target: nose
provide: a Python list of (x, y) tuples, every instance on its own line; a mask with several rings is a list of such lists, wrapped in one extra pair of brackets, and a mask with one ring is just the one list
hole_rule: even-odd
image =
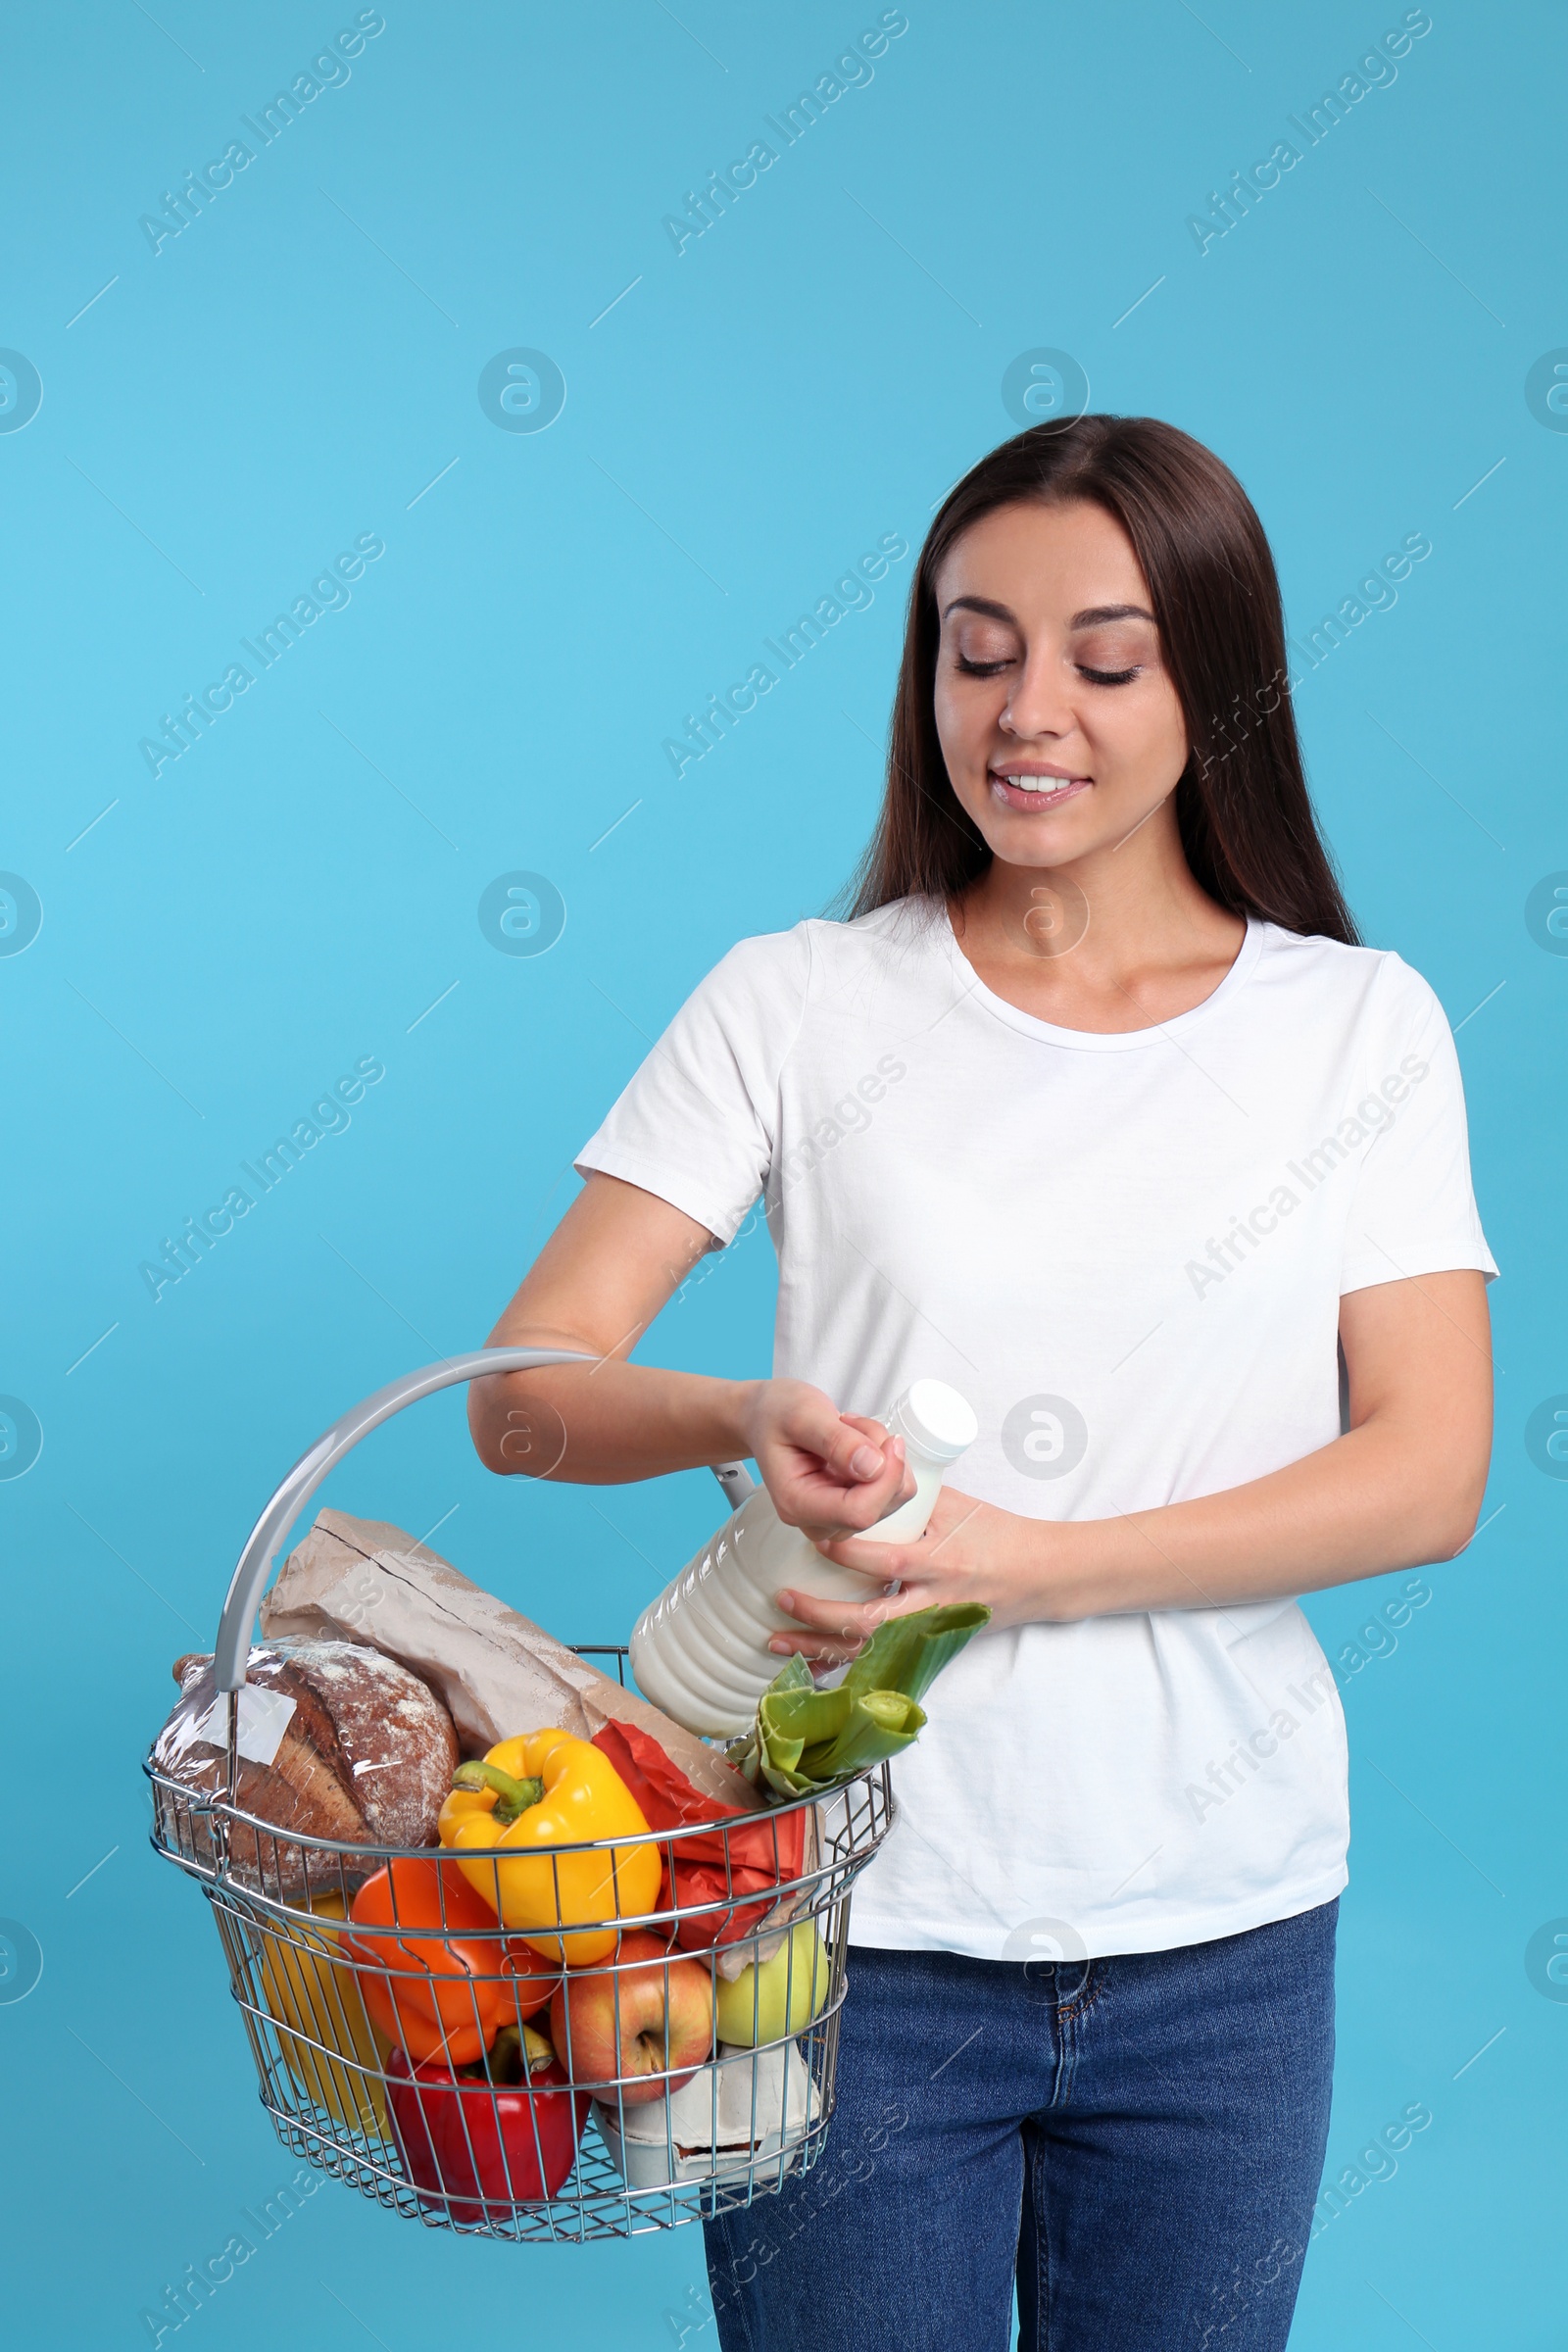
[(1058, 660), (1045, 649), (1031, 651), (1017, 674), (1000, 722), (1004, 729), (1020, 740), (1048, 737), (1059, 738), (1072, 734), (1078, 723), (1069, 689)]

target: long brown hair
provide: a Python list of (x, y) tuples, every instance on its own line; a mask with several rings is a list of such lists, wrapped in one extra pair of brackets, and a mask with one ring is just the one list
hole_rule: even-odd
[(1154, 418), (1088, 415), (1070, 423), (1034, 427), (989, 453), (950, 492), (929, 530), (911, 583), (906, 637), (893, 714), (886, 790), (876, 829), (848, 892), (852, 918), (907, 896), (951, 899), (986, 868), (991, 853), (953, 790), (935, 726), (934, 685), (940, 632), (936, 576), (956, 539), (989, 512), (1019, 501), (1097, 503), (1124, 528), (1148, 581), (1166, 666), (1183, 709), (1190, 750), (1175, 795), (1180, 840), (1193, 875), (1213, 900), (1233, 912), (1265, 918), (1293, 932), (1358, 944), (1358, 935), (1311, 808), (1292, 710), (1282, 611), (1276, 571), (1260, 520), (1237, 478), (1208, 449), (1182, 431)]

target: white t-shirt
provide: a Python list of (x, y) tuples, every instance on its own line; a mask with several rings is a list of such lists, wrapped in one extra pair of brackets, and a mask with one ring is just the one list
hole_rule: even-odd
[[(576, 1162), (662, 1196), (729, 1245), (760, 1192), (780, 1262), (774, 1372), (815, 1383), (844, 1410), (877, 1414), (915, 1377), (940, 1377), (971, 1399), (981, 1435), (951, 1475), (954, 1486), (1016, 1514), (1066, 1521), (1143, 1510), (1245, 1484), (1327, 1445), (1342, 1432), (1336, 1325), (1342, 1293), (1443, 1269), (1495, 1270), (1473, 1202), (1460, 1074), (1448, 1026), (1431, 987), (1398, 957), (1251, 922), (1234, 967), (1202, 1004), (1153, 1028), (1107, 1036), (1055, 1027), (1008, 1004), (980, 983), (942, 913), (906, 901), (847, 925), (815, 920), (736, 946), (688, 1000)], [(851, 1936), (862, 1944), (1012, 1959), (1155, 1950), (1225, 1936), (1327, 1902), (1346, 1885), (1348, 1828), (1344, 1716), (1324, 1655), (1295, 1599), (1146, 1612), (981, 1633), (930, 1689), (927, 1730), (894, 1769), (899, 1820), (855, 1892)]]

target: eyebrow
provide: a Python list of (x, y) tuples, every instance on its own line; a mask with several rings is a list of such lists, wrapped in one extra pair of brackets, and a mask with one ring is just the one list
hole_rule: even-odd
[[(1130, 604), (1118, 604), (1085, 609), (1074, 614), (1067, 624), (1069, 629), (1077, 630), (1125, 619), (1137, 619), (1153, 623), (1155, 617), (1147, 609)], [(1016, 624), (1016, 614), (1004, 604), (975, 596), (960, 596), (951, 601), (941, 615), (944, 620), (956, 611), (967, 610), (1008, 623)]]

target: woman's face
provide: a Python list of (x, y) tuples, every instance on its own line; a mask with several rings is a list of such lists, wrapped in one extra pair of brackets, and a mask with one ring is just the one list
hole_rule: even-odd
[(955, 543), (936, 579), (941, 630), (935, 696), (936, 724), (954, 789), (998, 860), (1017, 867), (1059, 867), (1125, 841), (1173, 791), (1188, 758), (1186, 727), (1176, 693), (1162, 663), (1150, 592), (1128, 536), (1104, 510), (1086, 501), (1062, 504), (1015, 503), (991, 512)]

